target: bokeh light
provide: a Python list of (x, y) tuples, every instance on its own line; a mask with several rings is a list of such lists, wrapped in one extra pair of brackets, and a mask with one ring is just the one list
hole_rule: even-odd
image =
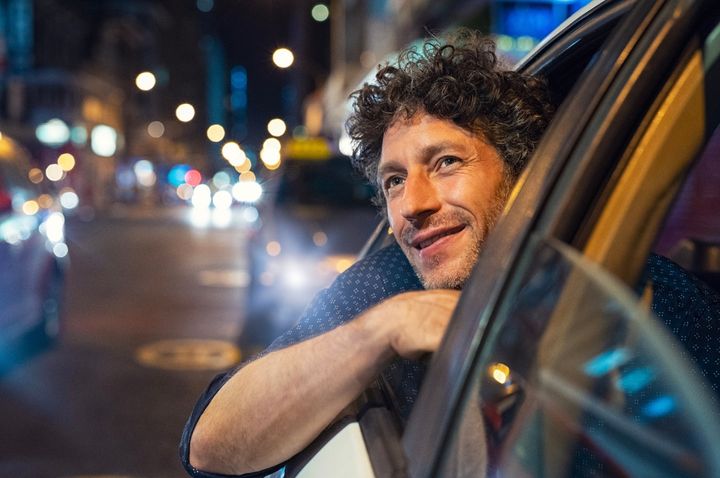
[(282, 248), (279, 242), (277, 241), (271, 241), (267, 243), (266, 248), (266, 252), (271, 256), (278, 256), (281, 252)]
[(277, 67), (285, 69), (289, 67), (293, 64), (294, 60), (294, 54), (289, 49), (285, 48), (279, 48), (274, 51), (272, 58), (273, 62)]
[(62, 168), (57, 164), (51, 164), (46, 167), (45, 176), (51, 181), (56, 182), (61, 180), (64, 176), (64, 172)]
[(214, 0), (197, 0), (196, 5), (198, 10), (205, 13), (211, 12), (214, 6)]
[(75, 157), (69, 153), (62, 153), (58, 158), (57, 162), (60, 167), (66, 172), (71, 171), (75, 167), (76, 163)]
[(41, 183), (44, 179), (44, 175), (41, 169), (37, 168), (31, 168), (28, 174), (28, 178), (32, 183), (37, 184)]
[(176, 118), (182, 122), (190, 122), (194, 118), (195, 114), (195, 108), (191, 104), (187, 103), (183, 103), (178, 105), (176, 109)]
[(223, 140), (225, 136), (225, 129), (220, 124), (214, 124), (209, 126), (206, 133), (209, 140), (213, 142), (219, 142)]
[(115, 129), (107, 125), (97, 125), (92, 129), (90, 137), (91, 147), (92, 151), (99, 156), (108, 157), (112, 156), (116, 152), (118, 135)]
[(249, 203), (255, 203), (261, 198), (263, 191), (262, 186), (258, 183), (254, 181), (240, 181), (232, 187), (232, 195), (238, 202)]
[(150, 161), (146, 160), (138, 160), (133, 167), (137, 180), (138, 184), (144, 187), (150, 187), (154, 186), (157, 180), (153, 165)]
[(202, 181), (202, 176), (199, 171), (194, 169), (189, 169), (184, 176), (184, 179), (187, 184), (194, 187), (199, 185)]
[(212, 201), (212, 196), (210, 188), (206, 184), (201, 184), (194, 189), (191, 201), (196, 208), (200, 208), (204, 209), (209, 208)]
[(273, 150), (280, 151), (281, 149), (281, 145), (280, 141), (276, 138), (274, 137), (270, 137), (272, 138), (267, 138), (263, 143), (263, 149)]
[(68, 247), (65, 243), (61, 242), (60, 243), (54, 244), (53, 247), (53, 253), (56, 257), (61, 258), (63, 258), (67, 256), (69, 251)]
[(269, 169), (275, 169), (280, 164), (281, 160), (281, 156), (279, 150), (267, 149), (263, 149), (260, 153), (260, 158), (264, 165)]
[(79, 204), (79, 198), (76, 192), (69, 188), (67, 188), (60, 192), (60, 202), (63, 208), (70, 210), (75, 209)]
[(212, 181), (214, 186), (218, 189), (222, 189), (226, 188), (230, 186), (231, 178), (227, 172), (223, 171), (218, 171), (213, 177)]
[(311, 16), (315, 21), (322, 22), (328, 19), (330, 14), (329, 8), (323, 4), (316, 4), (311, 11)]
[(183, 200), (190, 200), (192, 197), (194, 188), (187, 183), (183, 183), (178, 186), (176, 190), (176, 193), (179, 198)]
[(156, 83), (156, 78), (154, 74), (148, 71), (145, 71), (138, 74), (135, 81), (136, 85), (140, 90), (145, 91), (149, 91), (155, 87)]
[(44, 209), (48, 209), (53, 206), (54, 201), (52, 197), (48, 194), (41, 194), (37, 199), (39, 206)]
[(281, 136), (286, 133), (287, 128), (286, 124), (282, 119), (278, 118), (272, 118), (268, 123), (267, 127), (267, 131), (273, 136), (277, 137)]
[(22, 206), (22, 210), (24, 214), (29, 215), (29, 216), (37, 214), (39, 210), (39, 205), (37, 201), (33, 200), (30, 200), (25, 202)]
[(218, 209), (229, 209), (232, 205), (233, 197), (229, 191), (225, 190), (221, 190), (216, 192), (213, 196), (212, 201), (213, 205)]
[(162, 137), (165, 131), (164, 124), (160, 121), (152, 121), (147, 128), (148, 135), (154, 138), (158, 138)]

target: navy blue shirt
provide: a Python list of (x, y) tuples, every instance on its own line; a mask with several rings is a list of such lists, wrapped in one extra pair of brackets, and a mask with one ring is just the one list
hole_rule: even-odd
[[(305, 311), (297, 324), (277, 339), (261, 355), (280, 349), (327, 332), (351, 320), (367, 309), (394, 295), (423, 288), (412, 268), (399, 246), (393, 244), (358, 262), (338, 277), (332, 285), (318, 294)], [(684, 346), (681, 352), (696, 362), (716, 393), (720, 382), (720, 349), (715, 340), (720, 334), (720, 296), (671, 261), (651, 253), (641, 280), (640, 290), (648, 283), (652, 283), (653, 293), (652, 310), (668, 327)], [(416, 399), (425, 370), (423, 363), (397, 358), (383, 373), (397, 400), (398, 413), (406, 419)], [(184, 429), (180, 449), (183, 464), (192, 477), (207, 478), (227, 475), (207, 474), (189, 466), (189, 443), (192, 432), (200, 416), (216, 393), (237, 369), (216, 377), (199, 400)], [(247, 474), (242, 477), (262, 477), (281, 468), (283, 464), (257, 473)]]

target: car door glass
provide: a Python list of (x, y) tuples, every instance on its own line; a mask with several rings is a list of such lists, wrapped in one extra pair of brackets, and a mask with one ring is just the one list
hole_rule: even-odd
[(638, 304), (630, 290), (569, 247), (559, 242), (534, 239), (532, 260), (522, 277), (517, 298), (496, 319), (487, 341), (474, 365), (473, 378), (467, 387), (441, 463), (441, 476), (716, 476), (720, 471), (720, 464), (713, 448), (720, 438), (717, 413), (708, 388), (693, 365), (679, 354), (681, 347), (656, 323), (657, 319)]

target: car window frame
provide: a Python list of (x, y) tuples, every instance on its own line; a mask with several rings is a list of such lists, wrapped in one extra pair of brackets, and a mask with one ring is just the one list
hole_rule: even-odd
[[(438, 462), (437, 456), (444, 445), (448, 429), (456, 414), (458, 399), (467, 382), (468, 366), (482, 346), (484, 333), (511, 284), (513, 267), (521, 263), (519, 252), (531, 231), (573, 244), (582, 217), (577, 217), (593, 198), (587, 198), (579, 205), (575, 204), (576, 193), (587, 187), (589, 178), (608, 180), (588, 161), (610, 148), (625, 148), (628, 138), (617, 144), (598, 144), (597, 131), (610, 131), (621, 137), (622, 129), (641, 120), (636, 115), (627, 121), (617, 122), (619, 112), (638, 106), (627, 98), (643, 104), (643, 117), (649, 99), (666, 80), (668, 65), (672, 65), (685, 47), (682, 39), (692, 35), (693, 18), (697, 15), (699, 2), (659, 0), (640, 3), (628, 15), (574, 90), (570, 99), (563, 104), (511, 198), (512, 207), (506, 211), (490, 238), (473, 274), (468, 291), (462, 297), (442, 345), (433, 360), (403, 439), (406, 455), (413, 458), (409, 463), (410, 477), (434, 476)], [(658, 45), (675, 45), (641, 65), (642, 55)], [(491, 278), (483, 278), (478, 271), (498, 270)], [(565, 194), (550, 194), (555, 186), (565, 187)], [(621, 94), (627, 104), (616, 103)]]

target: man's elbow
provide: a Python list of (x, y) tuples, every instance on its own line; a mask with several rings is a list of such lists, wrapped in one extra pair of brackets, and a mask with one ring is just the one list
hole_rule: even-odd
[(239, 461), (242, 457), (237, 453), (232, 453), (228, 448), (227, 444), (218, 439), (218, 434), (213, 432), (206, 427), (196, 427), (191, 436), (189, 450), (189, 465), (198, 470), (211, 473), (228, 474), (240, 474), (253, 471), (245, 468)]

